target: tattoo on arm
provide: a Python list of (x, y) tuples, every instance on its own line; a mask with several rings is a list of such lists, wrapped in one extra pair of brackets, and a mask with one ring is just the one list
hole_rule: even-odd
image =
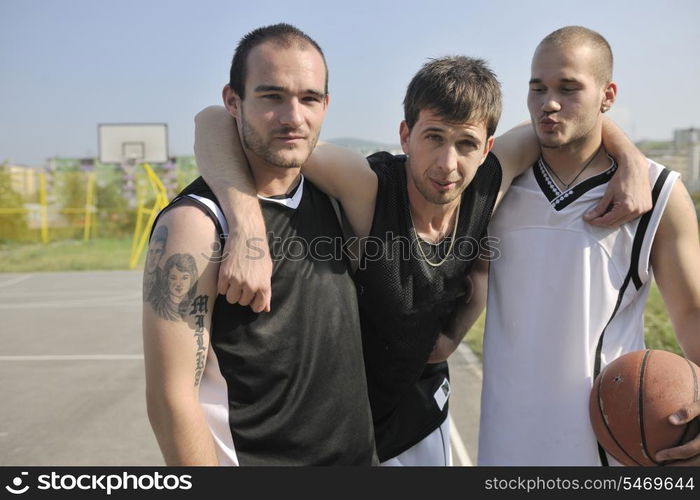
[(144, 276), (144, 302), (148, 302), (159, 317), (166, 320), (175, 321), (186, 321), (192, 318), (194, 322), (194, 337), (196, 344), (195, 378), (194, 385), (199, 386), (205, 365), (206, 348), (204, 340), (205, 326), (205, 318), (209, 311), (208, 304), (209, 296), (203, 294), (197, 295), (198, 272), (195, 259), (191, 254), (185, 253), (172, 254), (161, 269), (160, 263), (165, 252), (168, 235), (167, 226), (160, 226), (155, 230), (150, 244)]
[(152, 293), (146, 299), (161, 318), (174, 321), (184, 321), (189, 311), (189, 307), (195, 297), (198, 274), (195, 258), (190, 254), (178, 253), (170, 256), (167, 260), (162, 270), (159, 269), (157, 282)]
[(206, 295), (199, 295), (194, 299), (190, 313), (194, 318), (195, 322), (195, 330), (194, 335), (197, 345), (195, 371), (195, 386), (199, 385), (204, 367), (206, 348), (204, 344), (204, 323), (205, 317), (208, 312), (208, 301), (209, 297)]

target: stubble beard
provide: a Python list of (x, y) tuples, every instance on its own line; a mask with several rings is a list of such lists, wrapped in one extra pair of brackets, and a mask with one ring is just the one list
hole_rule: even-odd
[[(318, 133), (314, 135), (310, 134), (306, 140), (307, 148), (307, 152), (303, 159), (287, 158), (280, 154), (280, 151), (274, 151), (271, 146), (271, 141), (266, 142), (264, 138), (249, 124), (245, 118), (242, 109), (239, 121), (239, 125), (241, 129), (242, 144), (246, 150), (257, 156), (271, 166), (288, 169), (300, 168), (305, 164), (315, 147), (318, 141)], [(281, 134), (287, 130), (281, 130)]]
[(431, 189), (430, 180), (418, 178), (412, 174), (411, 175), (414, 185), (424, 199), (431, 203), (441, 205), (451, 203), (461, 195), (465, 187), (456, 189), (453, 193), (445, 194), (436, 193)]

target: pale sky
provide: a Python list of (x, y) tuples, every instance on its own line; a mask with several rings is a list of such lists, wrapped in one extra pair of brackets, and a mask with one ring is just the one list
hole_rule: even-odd
[(221, 87), (226, 83), (233, 51), (240, 36), (257, 27), (282, 21), (297, 25), (323, 47), (330, 69), (331, 102), (321, 138), (354, 137), (398, 144), (398, 127), (403, 115), (401, 104), (407, 83), (427, 58), (455, 54), (484, 57), (498, 75), (504, 90), (504, 112), (498, 129), (499, 133), (528, 117), (525, 102), (531, 55), (540, 38), (563, 25), (580, 24), (599, 31), (611, 44), (615, 58), (614, 80), (618, 83), (618, 99), (611, 114), (633, 139), (670, 139), (674, 128), (700, 127), (700, 2), (695, 0), (657, 1), (644, 0), (570, 1), (463, 0), (407, 1), (356, 0), (343, 2), (306, 0), (280, 1), (197, 0), (0, 0), (0, 160), (40, 166), (49, 156), (94, 156), (97, 152), (97, 123), (167, 122), (169, 129), (170, 155), (192, 154), (194, 114), (207, 105), (220, 103)]

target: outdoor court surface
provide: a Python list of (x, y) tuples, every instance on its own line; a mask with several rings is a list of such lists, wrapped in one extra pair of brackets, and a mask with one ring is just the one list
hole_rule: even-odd
[[(141, 271), (136, 271), (81, 272), (0, 274), (0, 415), (0, 465), (162, 465), (163, 461), (148, 422), (145, 406), (145, 389), (141, 332)], [(475, 462), (481, 376), (480, 364), (464, 346), (450, 360), (452, 383), (451, 411), (453, 460), (455, 465), (470, 465)]]

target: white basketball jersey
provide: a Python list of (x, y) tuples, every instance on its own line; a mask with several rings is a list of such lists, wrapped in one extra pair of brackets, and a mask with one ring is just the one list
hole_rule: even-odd
[(590, 178), (563, 192), (555, 184), (541, 161), (514, 182), (489, 226), (489, 235), (500, 239), (500, 257), (491, 262), (484, 347), (482, 400), (478, 463), (482, 465), (554, 465), (577, 466), (600, 465), (598, 446), (589, 421), (588, 400), (595, 374), (623, 353), (644, 348), (643, 311), (651, 282), (650, 253), (654, 237), (673, 185), (679, 175), (651, 161), (649, 170), (654, 206), (650, 213), (617, 229), (598, 228), (585, 223), (581, 217), (600, 200), (616, 167), (613, 163), (607, 171)]

